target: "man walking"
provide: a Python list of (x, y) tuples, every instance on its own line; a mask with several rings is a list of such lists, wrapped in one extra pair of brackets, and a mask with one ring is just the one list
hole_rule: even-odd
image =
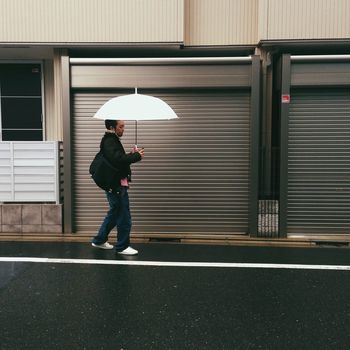
[(117, 228), (117, 241), (115, 247), (117, 253), (125, 255), (135, 255), (139, 252), (130, 246), (130, 234), (132, 223), (129, 205), (128, 189), (131, 178), (131, 172), (130, 165), (139, 161), (144, 157), (144, 150), (135, 148), (127, 155), (120, 141), (124, 131), (125, 125), (124, 121), (120, 120), (105, 120), (105, 125), (107, 130), (101, 141), (101, 150), (104, 156), (118, 171), (119, 175), (116, 180), (115, 187), (109, 192), (105, 191), (109, 205), (109, 209), (97, 235), (92, 239), (92, 246), (101, 249), (113, 249), (113, 245), (108, 243), (108, 236), (111, 230), (115, 227)]

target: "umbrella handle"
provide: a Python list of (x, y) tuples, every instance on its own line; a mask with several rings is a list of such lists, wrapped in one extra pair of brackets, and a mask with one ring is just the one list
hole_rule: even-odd
[[(135, 146), (137, 149), (137, 142), (138, 144), (137, 139), (137, 120), (135, 120)], [(137, 94), (137, 90), (138, 90), (136, 86), (135, 88), (135, 94)]]

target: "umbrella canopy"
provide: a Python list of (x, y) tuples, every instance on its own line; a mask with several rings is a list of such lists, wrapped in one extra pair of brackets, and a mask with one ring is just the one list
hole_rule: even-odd
[(162, 100), (152, 96), (140, 94), (137, 93), (137, 89), (135, 87), (135, 94), (126, 95), (113, 98), (108, 101), (95, 113), (94, 118), (105, 120), (135, 120), (135, 145), (137, 145), (137, 121), (142, 120), (165, 120), (178, 118), (176, 114), (170, 106)]
[(126, 95), (113, 98), (108, 101), (98, 110), (94, 116), (94, 118), (105, 120), (107, 119), (112, 120), (161, 120), (178, 118), (176, 114), (170, 106), (162, 100), (152, 96), (140, 94), (136, 93), (134, 94)]

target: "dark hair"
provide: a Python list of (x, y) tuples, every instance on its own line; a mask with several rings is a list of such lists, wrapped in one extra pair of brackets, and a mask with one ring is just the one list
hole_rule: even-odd
[(118, 125), (118, 120), (105, 120), (105, 125), (106, 129), (110, 130), (111, 127), (115, 129), (116, 129), (117, 123)]

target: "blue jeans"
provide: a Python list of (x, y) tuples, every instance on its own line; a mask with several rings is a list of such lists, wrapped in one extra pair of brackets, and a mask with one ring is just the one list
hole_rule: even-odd
[(108, 236), (111, 230), (115, 227), (117, 228), (117, 242), (115, 246), (116, 251), (121, 251), (128, 247), (130, 243), (130, 233), (132, 225), (130, 209), (129, 204), (129, 199), (127, 187), (121, 187), (119, 193), (115, 193), (105, 192), (109, 203), (109, 210), (101, 226), (97, 235), (93, 238), (92, 242), (96, 244), (103, 244), (108, 240)]

